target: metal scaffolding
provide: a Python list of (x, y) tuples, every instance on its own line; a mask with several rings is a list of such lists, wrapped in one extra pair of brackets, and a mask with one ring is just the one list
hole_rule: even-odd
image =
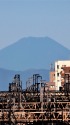
[[(9, 84), (9, 91), (1, 91), (0, 94), (0, 124), (3, 125), (26, 125), (30, 124), (38, 125), (36, 124), (47, 125), (66, 125), (70, 124), (70, 92), (68, 87), (65, 88), (65, 90), (61, 91), (49, 91), (49, 89), (45, 89), (46, 86), (45, 81), (43, 81), (41, 76), (38, 74), (34, 74), (33, 77), (33, 84), (28, 85), (26, 89), (24, 90), (22, 90), (22, 85), (20, 80), (20, 76), (19, 75), (15, 75), (13, 82)], [(69, 83), (69, 75), (68, 77), (68, 81), (66, 83), (65, 81), (64, 87)], [(66, 81), (67, 80), (67, 76), (65, 76)], [(40, 78), (40, 80), (37, 79)]]

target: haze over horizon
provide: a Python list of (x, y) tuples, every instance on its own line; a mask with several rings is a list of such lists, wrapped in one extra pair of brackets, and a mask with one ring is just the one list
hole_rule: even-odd
[(1, 49), (8, 46), (9, 45), (14, 43), (20, 39), (26, 37), (30, 36), (35, 37), (42, 37), (47, 36), (55, 40), (64, 46), (70, 49), (70, 1), (68, 0), (58, 0), (60, 1), (52, 0), (22, 0), (14, 0), (16, 1), (8, 0), (2, 0), (4, 1), (0, 1), (0, 49)]

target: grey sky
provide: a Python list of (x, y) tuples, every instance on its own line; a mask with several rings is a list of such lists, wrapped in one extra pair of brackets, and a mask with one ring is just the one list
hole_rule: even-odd
[(53, 39), (62, 44), (70, 49), (70, 0), (0, 0), (0, 49), (9, 45), (17, 41), (18, 40), (23, 37), (30, 36), (48, 36)]

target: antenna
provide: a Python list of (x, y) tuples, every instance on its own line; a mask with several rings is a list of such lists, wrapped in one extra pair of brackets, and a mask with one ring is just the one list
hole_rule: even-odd
[(50, 71), (53, 71), (53, 64), (51, 62)]

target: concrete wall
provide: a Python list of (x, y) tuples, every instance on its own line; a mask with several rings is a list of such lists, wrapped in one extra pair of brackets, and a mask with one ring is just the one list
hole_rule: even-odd
[(55, 86), (56, 90), (59, 90), (59, 88), (61, 85), (61, 76), (60, 72), (62, 71), (62, 67), (69, 66), (70, 66), (70, 60), (64, 60), (62, 61), (56, 61), (55, 64)]

